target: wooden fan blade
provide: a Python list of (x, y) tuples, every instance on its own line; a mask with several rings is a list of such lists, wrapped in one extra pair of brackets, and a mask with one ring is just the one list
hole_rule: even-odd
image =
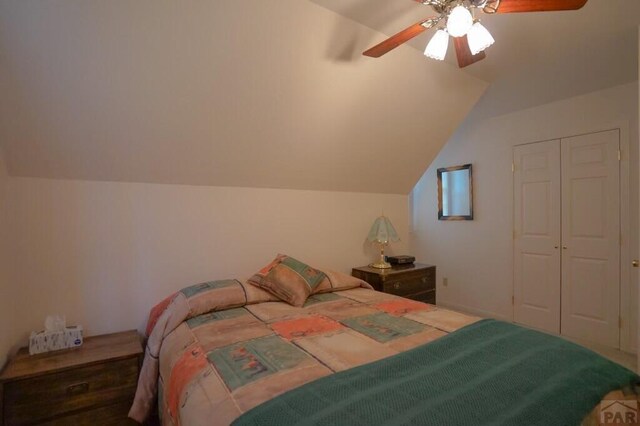
[(415, 24), (398, 33), (377, 45), (362, 53), (363, 55), (371, 57), (377, 58), (383, 55), (420, 34), (428, 28), (434, 25), (437, 21), (433, 18), (428, 19)]
[(477, 53), (479, 54), (473, 55), (471, 52), (468, 44), (467, 35), (460, 37), (454, 37), (454, 41), (457, 58), (459, 67), (463, 68), (484, 59), (486, 55), (484, 51)]
[(531, 12), (551, 11), (574, 10), (582, 8), (587, 2), (587, 0), (501, 0), (495, 13), (508, 13)]

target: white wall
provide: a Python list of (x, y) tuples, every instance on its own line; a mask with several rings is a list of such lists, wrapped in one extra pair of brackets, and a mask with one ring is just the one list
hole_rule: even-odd
[(2, 149), (0, 149), (0, 368), (1, 370), (5, 362), (5, 357), (15, 338), (14, 323), (14, 309), (13, 300), (15, 300), (16, 292), (17, 288), (10, 283), (7, 272), (7, 258), (8, 240), (7, 235), (8, 227), (5, 214), (7, 210), (6, 187), (9, 179), (6, 170), (3, 157)]
[(11, 231), (12, 248), (9, 258), (12, 288), (17, 297), (0, 299), (0, 311), (15, 303), (19, 313), (12, 321), (12, 326), (19, 329), (18, 343), (24, 343), (28, 332), (40, 328), (46, 313), (66, 314), (68, 323), (82, 324), (89, 335), (143, 327), (150, 308), (166, 296), (182, 287), (207, 280), (233, 277), (246, 278), (269, 262), (279, 252), (288, 254), (315, 266), (350, 272), (350, 268), (366, 264), (374, 259), (376, 251), (364, 243), (371, 224), (382, 211), (393, 221), (403, 241), (391, 247), (398, 253), (406, 251), (408, 236), (407, 196), (355, 193), (100, 182), (55, 180), (11, 177), (8, 184), (9, 210), (8, 225)]
[[(623, 152), (623, 167), (630, 167), (630, 183), (638, 182), (638, 108), (638, 83), (632, 83), (478, 122), (466, 122), (447, 144), (415, 187), (412, 194), (412, 249), (419, 260), (437, 265), (438, 279), (438, 303), (497, 318), (512, 319), (512, 306), (511, 301), (513, 281), (512, 254), (512, 145), (545, 140), (618, 127), (622, 127), (622, 136), (629, 139), (630, 152)], [(436, 168), (472, 163), (474, 175), (474, 220), (459, 222), (437, 221)], [(626, 350), (632, 351), (636, 348), (637, 274), (631, 273), (629, 281), (622, 285), (633, 293), (623, 296), (623, 339)], [(631, 258), (638, 258), (638, 192), (633, 189), (630, 193), (630, 208), (631, 228), (628, 233)], [(442, 285), (442, 277), (448, 277), (448, 287)]]

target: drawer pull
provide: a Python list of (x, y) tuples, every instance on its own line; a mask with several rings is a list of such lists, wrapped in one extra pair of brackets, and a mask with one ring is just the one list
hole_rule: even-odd
[(429, 280), (428, 281), (428, 277), (422, 277), (421, 282), (422, 280), (422, 283), (426, 284)]
[(396, 289), (396, 290), (400, 288), (400, 284), (399, 282), (395, 282), (393, 285), (394, 289)]
[(79, 383), (68, 386), (67, 390), (67, 394), (71, 396), (82, 394), (88, 392), (89, 388), (89, 383), (87, 382), (81, 382), (83, 383)]

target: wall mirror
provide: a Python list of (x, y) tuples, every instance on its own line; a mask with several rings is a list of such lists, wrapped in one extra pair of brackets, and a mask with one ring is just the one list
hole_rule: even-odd
[(438, 189), (438, 220), (473, 220), (472, 171), (472, 164), (437, 169)]

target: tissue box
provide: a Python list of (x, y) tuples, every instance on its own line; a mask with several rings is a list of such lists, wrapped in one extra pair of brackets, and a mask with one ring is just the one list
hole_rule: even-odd
[(30, 355), (57, 350), (66, 349), (81, 346), (83, 342), (82, 327), (80, 326), (71, 326), (66, 328), (62, 331), (48, 331), (32, 332), (30, 336), (29, 349)]

